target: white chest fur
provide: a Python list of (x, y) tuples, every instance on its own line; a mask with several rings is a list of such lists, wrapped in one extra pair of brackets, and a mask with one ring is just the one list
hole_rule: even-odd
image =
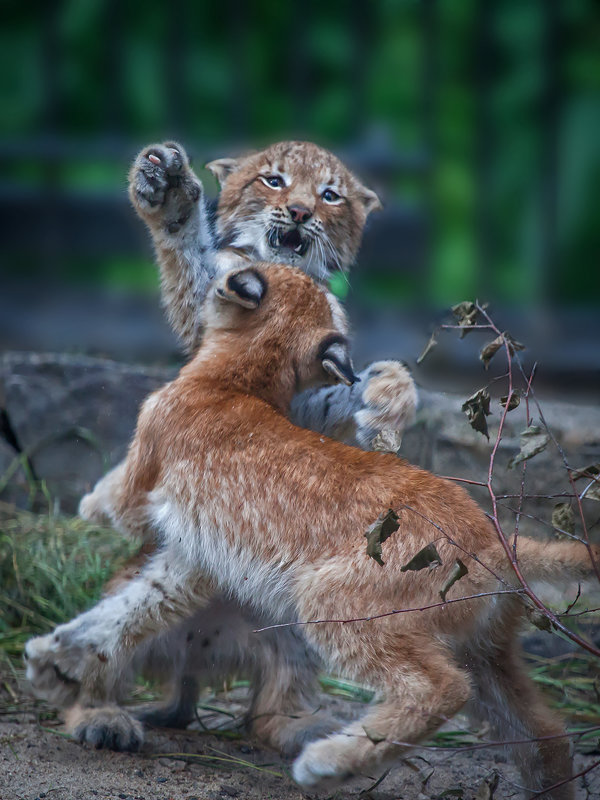
[(149, 495), (151, 518), (167, 549), (173, 553), (173, 569), (185, 572), (192, 568), (213, 579), (222, 591), (233, 596), (242, 604), (251, 605), (274, 620), (294, 621), (296, 617), (293, 589), (295, 582), (295, 570), (288, 562), (262, 559), (254, 553), (248, 543), (244, 543), (241, 536), (235, 536), (234, 521), (224, 517), (221, 525), (215, 525), (214, 509), (204, 509), (201, 501), (193, 507), (193, 516), (162, 490), (156, 490)]

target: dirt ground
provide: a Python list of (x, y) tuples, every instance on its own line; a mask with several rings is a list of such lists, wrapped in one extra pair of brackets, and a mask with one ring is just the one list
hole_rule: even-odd
[[(0, 800), (162, 800), (245, 800), (301, 800), (312, 797), (296, 787), (289, 776), (290, 763), (245, 737), (228, 739), (226, 734), (210, 734), (195, 724), (186, 731), (150, 731), (141, 752), (134, 754), (91, 750), (66, 737), (60, 720), (42, 703), (33, 700), (12, 680), (4, 680), (0, 675), (0, 683), (11, 702), (0, 710)], [(455, 750), (433, 752), (421, 749), (399, 764), (373, 789), (368, 788), (377, 780), (357, 782), (330, 796), (337, 800), (367, 798), (374, 800), (424, 800), (446, 798), (461, 800), (499, 800), (521, 797), (518, 775), (501, 750), (491, 749), (462, 752)], [(207, 714), (203, 719), (208, 727), (229, 723), (244, 710), (244, 690), (236, 690), (238, 696), (219, 696), (211, 702), (226, 711), (226, 715)], [(576, 780), (578, 800), (600, 799), (600, 767)], [(354, 716), (364, 705), (323, 695), (322, 701), (338, 714)], [(596, 755), (576, 756), (576, 773), (590, 766), (600, 757)], [(459, 717), (452, 722), (450, 729), (457, 730), (467, 722)], [(489, 791), (497, 772), (498, 780), (495, 792)]]

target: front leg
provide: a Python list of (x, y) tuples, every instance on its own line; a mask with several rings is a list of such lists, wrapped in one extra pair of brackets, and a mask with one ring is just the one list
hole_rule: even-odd
[(367, 450), (372, 448), (374, 438), (380, 431), (392, 431), (398, 434), (398, 444), (402, 433), (413, 421), (417, 404), (417, 390), (410, 374), (405, 366), (395, 361), (382, 361), (373, 363), (359, 374), (361, 381), (349, 387), (343, 384), (305, 391), (294, 398), (292, 405), (292, 416), (294, 423)]
[(193, 352), (199, 344), (202, 328), (198, 315), (199, 308), (216, 273), (214, 245), (201, 183), (191, 168), (184, 148), (174, 141), (145, 147), (136, 158), (129, 175), (129, 193), (132, 204), (151, 232), (161, 273), (162, 297), (170, 322), (188, 352)]
[(177, 621), (208, 603), (214, 593), (213, 585), (199, 576), (190, 564), (184, 562), (169, 548), (155, 554), (138, 577), (125, 584), (120, 591), (103, 599), (94, 607), (68, 623), (59, 626), (50, 634), (32, 639), (26, 645), (27, 676), (36, 694), (61, 707), (69, 705), (77, 700), (84, 704), (90, 699), (95, 703), (112, 699), (138, 644), (149, 636), (168, 628), (173, 621)]

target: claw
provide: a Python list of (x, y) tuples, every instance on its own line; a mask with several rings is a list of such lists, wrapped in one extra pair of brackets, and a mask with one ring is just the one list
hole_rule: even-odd
[(160, 158), (154, 154), (149, 154), (147, 159), (156, 165), (159, 165), (161, 162)]

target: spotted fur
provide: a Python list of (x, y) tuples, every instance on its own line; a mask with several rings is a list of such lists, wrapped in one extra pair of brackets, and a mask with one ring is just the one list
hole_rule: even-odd
[[(486, 515), (462, 488), (387, 454), (365, 452), (292, 425), (285, 415), (296, 387), (325, 375), (323, 342), (339, 336), (325, 295), (301, 272), (274, 265), (256, 267), (269, 287), (256, 310), (230, 301), (235, 288), (208, 297), (206, 341), (175, 381), (155, 393), (142, 409), (113, 510), (116, 523), (127, 529), (143, 519), (159, 533), (162, 544), (138, 576), (86, 613), (27, 644), (27, 674), (38, 693), (55, 701), (73, 689), (101, 696), (132, 657), (139, 643), (207, 602), (215, 590), (223, 590), (274, 624), (323, 619), (329, 622), (298, 627), (297, 633), (330, 670), (374, 687), (378, 699), (359, 720), (305, 746), (294, 763), (293, 776), (301, 786), (321, 789), (362, 773), (372, 777), (433, 731), (474, 696), (498, 735), (508, 740), (530, 738), (538, 740), (518, 750), (523, 783), (532, 794), (571, 776), (571, 757), (560, 720), (549, 711), (524, 671), (516, 636), (526, 608), (517, 594), (485, 596), (455, 604), (440, 604), (440, 592), (458, 555), (469, 570), (452, 591), (451, 599), (495, 591), (515, 585), (511, 566)], [(566, 567), (582, 573), (591, 568), (585, 547), (559, 542), (538, 543), (521, 537), (518, 560), (529, 579), (553, 576)], [(388, 507), (398, 512), (400, 528), (384, 544), (384, 567), (366, 555), (363, 532)], [(434, 539), (443, 564), (433, 571), (405, 572), (401, 567)], [(573, 784), (565, 784), (545, 794), (553, 800), (572, 800)], [(431, 610), (358, 621), (394, 609), (430, 606)]]
[[(209, 308), (201, 305), (212, 280), (231, 266), (249, 263), (261, 258), (299, 267), (324, 284), (333, 269), (348, 270), (356, 256), (367, 215), (379, 206), (379, 200), (333, 154), (311, 143), (284, 142), (236, 159), (220, 159), (207, 165), (222, 185), (215, 227), (209, 219), (201, 183), (191, 168), (184, 148), (174, 141), (148, 146), (137, 157), (130, 173), (129, 193), (134, 207), (151, 230), (161, 274), (163, 300), (172, 325), (188, 351), (193, 352), (201, 341)], [(243, 659), (239, 649), (220, 638), (221, 656), (210, 655), (217, 669), (228, 675), (240, 669), (255, 678), (253, 731), (288, 753), (327, 722), (311, 716), (315, 703), (306, 701), (315, 682), (316, 661), (295, 646), (285, 651), (268, 645), (250, 648)], [(368, 447), (379, 429), (401, 430), (411, 421), (417, 401), (413, 382), (405, 369), (395, 362), (376, 363), (362, 371), (360, 384), (326, 386), (326, 394), (311, 388), (294, 398), (291, 414), (298, 424)], [(171, 669), (161, 660), (160, 676), (167, 679), (165, 706), (149, 712), (153, 722), (185, 725), (194, 715), (194, 684), (220, 677), (206, 669), (208, 653), (185, 647), (186, 658), (171, 658)], [(69, 717), (71, 728), (79, 738), (91, 737), (106, 744), (129, 741), (122, 731), (125, 717), (115, 702), (126, 689), (125, 674), (96, 724), (81, 698)], [(83, 518), (116, 524), (112, 514), (115, 494), (123, 477), (120, 465), (103, 478), (79, 506)], [(155, 653), (176, 651), (181, 633), (175, 631), (164, 634), (135, 661), (139, 668), (151, 669), (156, 663)], [(241, 641), (250, 642), (247, 632), (255, 622), (247, 611), (232, 603), (227, 629)], [(188, 623), (188, 632), (209, 631), (220, 600), (205, 609), (198, 609)], [(347, 332), (345, 314), (336, 299), (326, 294), (338, 330)], [(146, 535), (147, 548), (154, 547), (154, 535), (146, 519), (137, 519), (135, 533)], [(113, 587), (132, 577), (140, 566), (137, 559), (114, 580)], [(280, 693), (268, 693), (257, 676), (268, 675)], [(139, 741), (139, 727), (132, 724), (131, 744)], [(110, 723), (110, 708), (114, 708), (115, 724)], [(91, 695), (85, 702), (96, 704), (99, 700)]]

